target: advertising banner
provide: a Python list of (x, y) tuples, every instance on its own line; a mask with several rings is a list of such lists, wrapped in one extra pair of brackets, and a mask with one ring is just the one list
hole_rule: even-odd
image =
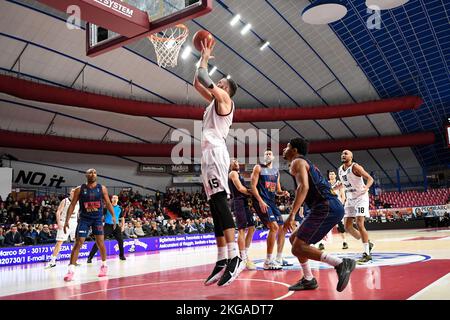
[[(171, 236), (132, 239), (124, 239), (124, 247), (125, 253), (143, 252), (154, 251), (169, 249), (177, 249), (201, 246), (212, 245), (216, 244), (215, 236), (212, 232), (211, 234), (190, 234)], [(5, 266), (18, 265), (23, 264), (45, 262), (49, 261), (53, 250), (54, 244), (49, 245), (29, 246), (20, 247), (0, 248), (0, 267)], [(74, 243), (64, 243), (61, 248), (57, 261), (70, 259), (70, 254)], [(119, 248), (116, 240), (106, 240), (105, 245), (108, 255), (119, 255)], [(95, 242), (85, 242), (80, 250), (79, 258), (87, 258), (90, 251)], [(255, 241), (260, 240), (267, 240), (268, 230), (256, 230), (253, 238)]]

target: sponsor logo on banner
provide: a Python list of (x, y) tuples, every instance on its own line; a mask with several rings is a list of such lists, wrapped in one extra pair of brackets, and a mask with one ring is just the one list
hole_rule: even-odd
[(133, 16), (134, 10), (127, 7), (119, 2), (111, 0), (94, 0), (94, 2), (98, 3), (108, 8), (121, 14), (131, 18)]
[[(209, 234), (198, 234), (157, 237), (134, 239), (124, 239), (124, 248), (126, 253), (141, 252), (145, 252), (168, 249), (177, 248), (175, 249), (212, 245), (216, 244), (215, 234), (211, 233)], [(33, 246), (22, 247), (0, 248), (0, 267), (4, 266), (24, 264), (42, 262), (46, 262), (50, 260), (53, 250), (54, 244), (49, 245)], [(69, 260), (73, 244), (63, 244), (59, 255), (56, 261)], [(116, 255), (119, 251), (117, 241), (113, 240), (106, 240), (105, 245), (107, 255)], [(95, 242), (84, 242), (80, 250), (79, 257), (80, 259), (88, 257), (89, 253)], [(266, 240), (268, 232), (257, 230), (254, 235), (253, 240)]]
[(141, 172), (158, 173), (166, 173), (166, 166), (164, 165), (159, 165), (145, 164), (141, 164), (139, 168)]
[(171, 165), (170, 168), (170, 172), (176, 174), (185, 173), (189, 173), (191, 170), (189, 165)]
[(47, 179), (47, 174), (42, 172), (37, 172), (20, 170), (15, 179), (14, 182), (20, 186), (22, 185), (43, 186), (51, 187), (60, 188), (62, 183), (66, 182), (63, 176), (54, 175), (49, 179)]
[(425, 215), (427, 214), (429, 209), (431, 208), (438, 216), (443, 216), (445, 213), (450, 211), (450, 205), (437, 205), (433, 206), (429, 206), (413, 207), (413, 213), (416, 215), (422, 213), (420, 214)]

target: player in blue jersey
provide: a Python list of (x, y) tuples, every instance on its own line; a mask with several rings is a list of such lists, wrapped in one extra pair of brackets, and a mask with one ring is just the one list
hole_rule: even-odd
[[(116, 222), (120, 220), (120, 224), (116, 227), (114, 226), (112, 216), (114, 215), (108, 211), (106, 212), (104, 228), (104, 237), (108, 238), (109, 236), (113, 235), (116, 240), (118, 244), (119, 252), (119, 260), (126, 260), (124, 253), (123, 238), (122, 234), (124, 230), (125, 223), (125, 219), (123, 215), (121, 207), (118, 204), (118, 196), (114, 194), (111, 198), (111, 202), (114, 209), (114, 214), (116, 218)], [(87, 263), (92, 263), (92, 260), (99, 249), (95, 243), (88, 256)]]
[[(76, 188), (70, 205), (68, 210), (64, 227), (64, 234), (69, 227), (69, 221), (76, 205), (79, 201), (79, 220), (77, 229), (75, 245), (72, 249), (68, 273), (64, 278), (65, 281), (72, 281), (73, 279), (76, 262), (78, 258), (79, 252), (91, 228), (94, 235), (96, 243), (100, 251), (102, 263), (98, 276), (103, 277), (107, 275), (106, 256), (106, 249), (104, 244), (103, 211), (103, 205), (102, 200), (104, 201), (109, 212), (114, 212), (108, 193), (107, 188), (97, 183), (97, 173), (95, 169), (88, 169), (86, 172), (87, 183)], [(114, 229), (116, 226), (116, 218), (113, 214), (112, 218)]]
[[(308, 261), (310, 259), (324, 262), (334, 267), (338, 275), (337, 291), (342, 292), (349, 282), (350, 276), (356, 265), (356, 261), (348, 258), (340, 258), (321, 251), (313, 246), (310, 246), (321, 240), (344, 216), (344, 207), (336, 195), (332, 190), (330, 183), (323, 177), (318, 169), (306, 157), (308, 150), (308, 141), (301, 138), (295, 138), (290, 141), (284, 150), (283, 157), (289, 162), (290, 168), (290, 173), (295, 179), (297, 185), (295, 199), (289, 217), (286, 221), (284, 227), (288, 231), (294, 231), (296, 237), (293, 241), (292, 246), (292, 253), (299, 259), (303, 272), (303, 278), (295, 284), (290, 287), (289, 290), (308, 290), (315, 289), (319, 286), (311, 271)], [(300, 226), (295, 230), (295, 215), (304, 203), (309, 207), (309, 214), (305, 216)]]
[[(285, 239), (285, 230), (280, 227), (284, 223), (280, 212), (276, 204), (276, 196), (290, 196), (288, 191), (282, 191), (280, 183), (280, 177), (278, 168), (273, 167), (274, 156), (271, 150), (266, 150), (264, 154), (264, 160), (265, 164), (258, 164), (254, 166), (251, 181), (251, 187), (252, 193), (255, 198), (253, 202), (253, 207), (260, 218), (262, 223), (270, 230), (267, 239), (267, 255), (264, 264), (264, 270), (278, 270), (282, 269), (282, 265), (289, 265), (288, 261), (283, 261), (282, 255)], [(273, 257), (273, 250), (277, 241), (277, 256), (275, 260)]]
[(241, 258), (246, 265), (247, 270), (256, 270), (256, 266), (248, 256), (248, 251), (252, 241), (253, 235), (255, 231), (255, 224), (253, 215), (248, 204), (248, 199), (251, 195), (250, 190), (246, 187), (244, 179), (239, 172), (239, 163), (237, 159), (233, 159), (230, 166), (229, 181), (229, 185), (232, 197), (232, 210), (235, 217), (238, 233), (238, 245), (240, 252)]

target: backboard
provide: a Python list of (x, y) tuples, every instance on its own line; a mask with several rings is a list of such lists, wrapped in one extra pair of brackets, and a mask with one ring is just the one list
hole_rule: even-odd
[[(138, 40), (139, 39), (159, 32), (170, 27), (206, 14), (212, 10), (212, 0), (125, 0), (121, 2), (114, 3), (114, 1), (108, 0), (92, 0), (90, 1), (102, 2), (109, 5), (112, 9), (118, 5), (123, 4), (130, 8), (134, 8), (135, 12), (131, 12), (125, 8), (121, 9), (123, 15), (128, 14), (128, 19), (131, 15), (144, 12), (148, 17), (149, 25), (146, 31), (131, 35), (120, 32), (108, 30), (105, 26), (98, 25), (93, 22), (87, 23), (86, 34), (87, 55), (93, 57)], [(132, 30), (129, 27), (127, 31)]]

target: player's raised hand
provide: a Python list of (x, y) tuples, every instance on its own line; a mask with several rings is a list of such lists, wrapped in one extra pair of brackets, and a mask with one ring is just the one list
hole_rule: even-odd
[(214, 59), (214, 56), (211, 56), (213, 50), (215, 45), (215, 41), (213, 40), (212, 39), (208, 41), (208, 39), (204, 39), (201, 43), (202, 47), (202, 52), (201, 50), (202, 58), (206, 60)]

